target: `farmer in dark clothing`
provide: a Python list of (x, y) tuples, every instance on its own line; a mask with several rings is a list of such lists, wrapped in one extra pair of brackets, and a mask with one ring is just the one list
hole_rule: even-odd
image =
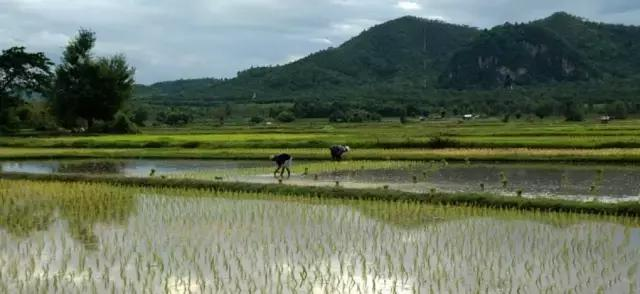
[(288, 175), (289, 178), (291, 174), (290, 169), (292, 162), (292, 156), (288, 154), (284, 153), (282, 154), (277, 155), (273, 155), (269, 158), (276, 163), (277, 167), (277, 168), (274, 172), (274, 177), (278, 177), (277, 176), (278, 171), (280, 171), (280, 177), (283, 177), (284, 172), (286, 168)]
[(330, 147), (331, 155), (333, 160), (339, 161), (341, 160), (343, 155), (351, 150), (349, 146), (337, 145), (335, 145)]

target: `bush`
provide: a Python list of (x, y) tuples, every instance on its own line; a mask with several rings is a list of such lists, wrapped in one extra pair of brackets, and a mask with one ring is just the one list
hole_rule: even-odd
[(277, 115), (276, 119), (281, 122), (285, 123), (289, 123), (295, 121), (296, 117), (295, 116), (292, 112), (288, 111), (284, 111)]
[(91, 127), (89, 127), (87, 131), (90, 133), (106, 133), (111, 132), (111, 125), (108, 123), (101, 120), (97, 120), (95, 121), (94, 121)]
[(250, 123), (257, 124), (263, 123), (265, 120), (265, 118), (260, 116), (252, 116), (249, 121)]
[(345, 113), (340, 110), (335, 110), (329, 117), (329, 121), (332, 122), (346, 122), (347, 120)]
[(111, 125), (109, 131), (112, 133), (124, 134), (135, 133), (139, 132), (135, 124), (129, 120), (128, 116), (121, 112), (119, 112), (114, 116), (114, 120)]
[(577, 122), (583, 121), (584, 119), (584, 115), (581, 110), (579, 106), (575, 105), (577, 104), (573, 102), (567, 102), (564, 109), (564, 114), (566, 121)]
[(348, 122), (357, 123), (371, 121), (379, 121), (383, 118), (378, 113), (372, 112), (367, 111), (362, 109), (353, 109), (346, 112), (346, 113), (339, 110), (333, 112), (329, 117), (329, 122)]
[(430, 148), (437, 149), (452, 148), (456, 148), (461, 146), (460, 142), (453, 139), (440, 137), (432, 137), (427, 143), (427, 147)]
[(186, 142), (180, 145), (183, 148), (189, 148), (193, 149), (194, 148), (198, 148), (200, 146), (200, 142), (194, 141), (190, 142)]
[(140, 126), (144, 126), (146, 121), (148, 120), (149, 115), (148, 111), (144, 108), (137, 108), (133, 113), (131, 117), (131, 121), (133, 121), (136, 125)]
[(169, 113), (163, 112), (159, 112), (156, 116), (156, 121), (172, 126), (176, 126), (188, 124), (193, 120), (193, 116), (185, 112), (179, 111), (173, 111)]
[(627, 107), (625, 103), (621, 101), (617, 101), (613, 103), (608, 105), (607, 106), (607, 111), (608, 115), (613, 117), (615, 119), (626, 119), (628, 115), (628, 111)]

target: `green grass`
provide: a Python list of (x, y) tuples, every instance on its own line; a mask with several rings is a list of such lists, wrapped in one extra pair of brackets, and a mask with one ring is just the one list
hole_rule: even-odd
[[(467, 159), (474, 161), (521, 161), (536, 162), (540, 161), (557, 162), (640, 162), (640, 148), (584, 149), (540, 149), (518, 148), (485, 149), (481, 148), (467, 149), (422, 149), (418, 148), (390, 149), (373, 148), (369, 149), (360, 149), (356, 148), (345, 158), (355, 160), (438, 160), (463, 161)], [(267, 160), (269, 155), (285, 152), (292, 154), (296, 159), (317, 160), (330, 160), (328, 149), (323, 148), (296, 148), (292, 149), (284, 148), (230, 148), (208, 149), (164, 148), (127, 148), (121, 149), (93, 148), (0, 148), (0, 159), (63, 159), (86, 158), (133, 158), (156, 159), (210, 159)]]
[(492, 121), (479, 121), (459, 123), (455, 121), (443, 121), (403, 124), (391, 122), (360, 124), (330, 124), (319, 121), (304, 121), (273, 126), (233, 126), (218, 128), (174, 130), (169, 133), (162, 130), (146, 129), (145, 134), (129, 135), (100, 135), (53, 137), (0, 137), (0, 146), (11, 147), (68, 148), (200, 148), (204, 149), (221, 148), (326, 148), (333, 144), (347, 144), (356, 148), (419, 148), (432, 147), (431, 138), (439, 136), (448, 138), (457, 144), (452, 147), (469, 148), (544, 148), (565, 149), (640, 148), (640, 131), (637, 127), (639, 120), (618, 121), (605, 125), (592, 121), (579, 123), (572, 123), (550, 120), (531, 122), (520, 121), (509, 123), (503, 123)]
[(26, 180), (64, 182), (75, 182), (108, 183), (129, 186), (169, 188), (181, 188), (208, 189), (216, 191), (277, 194), (318, 197), (336, 199), (381, 200), (388, 201), (413, 201), (438, 204), (486, 207), (501, 209), (510, 209), (555, 212), (562, 212), (630, 216), (640, 216), (640, 202), (611, 203), (591, 202), (543, 198), (506, 197), (483, 193), (443, 193), (439, 192), (423, 194), (380, 189), (357, 189), (297, 186), (293, 186), (277, 184), (267, 184), (216, 182), (184, 179), (133, 178), (110, 176), (65, 175), (42, 175), (11, 173), (0, 173), (0, 179), (11, 180)]

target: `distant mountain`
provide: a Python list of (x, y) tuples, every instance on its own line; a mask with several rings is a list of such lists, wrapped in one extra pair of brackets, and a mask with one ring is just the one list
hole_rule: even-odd
[(451, 59), (448, 67), (442, 75), (440, 79), (442, 87), (463, 89), (478, 87), (488, 89), (515, 84), (526, 85), (556, 81), (585, 81), (600, 74), (583, 55), (554, 32), (544, 27), (533, 24), (525, 24), (515, 25), (507, 24), (492, 29), (483, 33), (465, 48), (458, 51)]
[[(392, 84), (396, 87), (431, 88), (436, 86), (438, 77), (450, 58), (457, 49), (473, 40), (481, 32), (474, 28), (407, 16), (371, 28), (336, 48), (330, 48), (310, 55), (300, 60), (283, 66), (261, 67), (249, 69), (238, 73), (238, 77), (222, 82), (215, 80), (205, 80), (166, 82), (138, 88), (138, 97), (148, 97), (152, 95), (161, 95), (170, 96), (181, 95), (188, 100), (198, 100), (215, 97), (219, 99), (247, 99), (255, 96), (259, 100), (268, 100), (295, 97), (309, 97), (325, 95), (340, 95), (345, 92), (355, 92), (359, 89), (382, 84)], [(167, 86), (173, 83), (177, 86)], [(167, 92), (167, 87), (173, 91)]]
[(633, 26), (599, 23), (589, 21), (563, 12), (558, 12), (547, 18), (532, 23), (549, 29), (554, 32), (604, 72), (617, 76), (628, 76), (640, 73), (640, 27)]
[(137, 87), (135, 96), (145, 102), (166, 105), (201, 105), (216, 104), (226, 101), (290, 101), (309, 98), (330, 100), (361, 99), (402, 99), (406, 97), (423, 97), (448, 89), (499, 89), (510, 83), (521, 86), (553, 85), (558, 83), (591, 81), (606, 78), (624, 78), (640, 74), (640, 27), (595, 23), (564, 13), (557, 13), (547, 18), (524, 24), (506, 24), (486, 30), (407, 16), (372, 27), (338, 47), (326, 49), (289, 64), (278, 66), (252, 68), (238, 73), (236, 78), (225, 80), (210, 79), (182, 80)]

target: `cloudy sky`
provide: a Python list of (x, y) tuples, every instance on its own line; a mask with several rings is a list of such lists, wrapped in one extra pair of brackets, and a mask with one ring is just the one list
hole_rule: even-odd
[(43, 51), (53, 60), (57, 62), (66, 43), (81, 28), (89, 28), (97, 33), (98, 40), (96, 52), (99, 56), (123, 53), (137, 69), (136, 80), (145, 84), (171, 79), (206, 77), (233, 77), (240, 70), (253, 66), (285, 63), (330, 46), (336, 46), (371, 26), (404, 15), (414, 15), (484, 28), (507, 22), (521, 22), (545, 17), (556, 11), (564, 11), (599, 21), (640, 25), (640, 1), (636, 0), (236, 0), (0, 0), (0, 48), (21, 45), (32, 51)]

